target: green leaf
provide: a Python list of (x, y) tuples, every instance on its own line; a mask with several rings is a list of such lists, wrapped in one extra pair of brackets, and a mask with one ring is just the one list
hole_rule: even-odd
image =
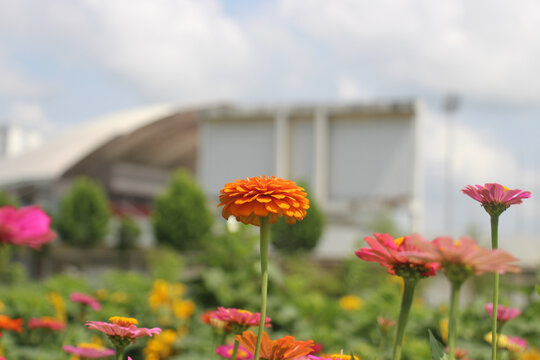
[(445, 352), (445, 349), (443, 344), (435, 337), (430, 329), (428, 329), (430, 341), (430, 346), (431, 350), (432, 360), (448, 360), (448, 356)]
[(539, 296), (540, 294), (540, 287), (537, 283), (536, 287), (536, 291)]

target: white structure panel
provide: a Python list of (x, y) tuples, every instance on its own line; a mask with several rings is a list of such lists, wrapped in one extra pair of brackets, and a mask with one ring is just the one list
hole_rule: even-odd
[(242, 178), (265, 175), (269, 176), (274, 174), (275, 154), (274, 146), (275, 142), (274, 123), (271, 119), (267, 121), (229, 121), (225, 122), (211, 121), (201, 123), (200, 136), (199, 178), (205, 193), (212, 195), (217, 195), (224, 184)]
[(350, 119), (329, 121), (329, 144), (329, 200), (334, 201), (377, 198), (381, 199), (405, 196), (410, 198), (413, 194), (414, 138), (414, 121), (410, 119), (382, 119), (362, 120)]
[(295, 120), (291, 121), (291, 143), (291, 166), (290, 173), (293, 180), (300, 181), (307, 181), (310, 186), (313, 187), (315, 182), (315, 175), (314, 170), (315, 160), (314, 156), (315, 152), (314, 145), (314, 128), (312, 119), (307, 119), (303, 120)]

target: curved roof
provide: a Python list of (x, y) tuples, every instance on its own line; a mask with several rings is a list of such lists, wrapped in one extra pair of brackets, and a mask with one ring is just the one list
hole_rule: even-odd
[(116, 138), (129, 134), (158, 120), (177, 114), (178, 110), (170, 105), (155, 105), (128, 110), (97, 118), (50, 141), (28, 152), (15, 157), (0, 159), (0, 185), (33, 181), (45, 181), (58, 178), (90, 153)]

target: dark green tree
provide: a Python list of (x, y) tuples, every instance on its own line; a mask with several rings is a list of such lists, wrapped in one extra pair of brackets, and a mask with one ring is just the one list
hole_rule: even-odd
[(310, 207), (307, 211), (307, 213), (303, 220), (294, 224), (287, 224), (282, 216), (277, 222), (270, 226), (271, 232), (271, 240), (274, 247), (281, 252), (308, 252), (312, 250), (317, 246), (324, 229), (324, 216), (317, 203), (310, 195), (309, 197), (310, 192), (305, 184), (299, 182), (299, 185), (305, 188), (310, 202)]
[(87, 177), (81, 177), (76, 179), (70, 191), (62, 198), (59, 211), (56, 217), (55, 226), (59, 234), (62, 241), (70, 245), (78, 247), (90, 247), (99, 244), (107, 234), (110, 215), (109, 203), (104, 191), (99, 184)]
[(138, 240), (140, 236), (141, 232), (140, 226), (133, 219), (129, 217), (124, 217), (120, 220), (117, 232), (117, 245), (116, 245), (119, 250), (127, 250), (135, 248)]
[(174, 173), (170, 182), (164, 193), (157, 197), (154, 206), (152, 218), (154, 232), (157, 242), (161, 244), (168, 245), (178, 250), (200, 249), (203, 245), (204, 239), (211, 229), (213, 217), (207, 206), (205, 195), (188, 172), (184, 170), (179, 170)]

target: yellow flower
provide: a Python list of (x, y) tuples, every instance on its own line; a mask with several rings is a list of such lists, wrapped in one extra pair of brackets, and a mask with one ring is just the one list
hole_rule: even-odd
[(540, 354), (537, 349), (532, 349), (520, 355), (519, 360), (540, 360)]
[(108, 293), (109, 292), (105, 289), (101, 288), (96, 291), (96, 296), (99, 300), (103, 301), (107, 299)]
[(184, 320), (192, 316), (195, 310), (195, 305), (193, 301), (189, 300), (175, 300), (173, 303), (173, 312), (175, 316), (179, 319)]
[(120, 291), (115, 291), (117, 292), (113, 292), (110, 297), (113, 302), (120, 303), (125, 303), (129, 300), (129, 296), (124, 292)]
[(55, 310), (55, 317), (60, 321), (61, 321), (65, 322), (67, 317), (66, 312), (65, 303), (61, 295), (57, 292), (49, 292), (47, 295), (47, 299), (51, 302)]
[(155, 309), (163, 305), (168, 303), (169, 299), (169, 284), (165, 281), (161, 279), (154, 280), (154, 282), (152, 291), (149, 296), (149, 304), (151, 308)]
[(364, 303), (364, 302), (360, 297), (353, 295), (345, 295), (339, 299), (339, 304), (341, 308), (347, 311), (351, 311), (358, 310), (363, 307)]
[(170, 345), (171, 344), (173, 344), (177, 337), (177, 333), (174, 331), (169, 329), (165, 329), (159, 336), (159, 338), (162, 339), (163, 342)]
[(447, 318), (442, 318), (439, 322), (440, 329), (441, 333), (441, 336), (444, 342), (447, 343), (448, 339), (448, 333), (449, 319)]
[[(509, 343), (508, 340), (507, 336), (503, 334), (501, 334), (497, 336), (497, 347), (502, 348), (507, 348)], [(493, 340), (492, 337), (492, 332), (490, 332), (486, 334), (484, 338), (485, 341), (491, 344)]]

